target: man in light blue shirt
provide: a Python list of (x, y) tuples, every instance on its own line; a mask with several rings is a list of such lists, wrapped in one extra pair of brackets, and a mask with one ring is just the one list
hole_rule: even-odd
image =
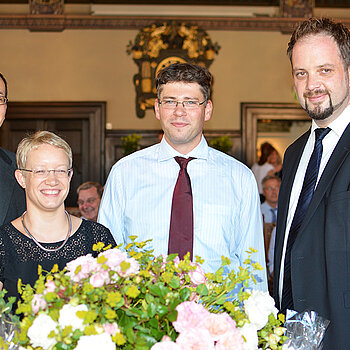
[(267, 291), (265, 258), (259, 195), (254, 175), (247, 167), (232, 157), (209, 147), (202, 134), (204, 122), (210, 119), (212, 112), (212, 103), (209, 97), (212, 76), (205, 68), (185, 63), (172, 65), (160, 71), (156, 82), (158, 94), (155, 104), (156, 118), (160, 120), (165, 135), (160, 143), (129, 155), (115, 164), (110, 173), (106, 184), (100, 208), (98, 221), (109, 228), (118, 244), (130, 242), (129, 235), (138, 235), (138, 241), (152, 239), (147, 248), (153, 249), (155, 255), (168, 253), (169, 231), (173, 193), (179, 172), (179, 165), (174, 158), (176, 156), (196, 158), (188, 163), (187, 169), (190, 179), (193, 197), (193, 255), (202, 257), (205, 261), (203, 267), (206, 272), (215, 272), (221, 265), (223, 255), (231, 260), (226, 272), (232, 269), (237, 270), (247, 257), (246, 251), (251, 247), (258, 250), (252, 259), (261, 264), (263, 270), (256, 273), (258, 284), (254, 288)]
[(277, 215), (277, 211), (278, 197), (281, 180), (278, 176), (270, 175), (272, 176), (267, 176), (263, 178), (262, 183), (263, 193), (265, 200), (261, 206), (261, 210), (264, 217), (264, 223), (272, 223), (276, 224)]

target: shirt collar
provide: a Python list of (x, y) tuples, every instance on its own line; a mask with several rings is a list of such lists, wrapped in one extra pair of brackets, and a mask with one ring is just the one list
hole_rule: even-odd
[[(338, 136), (339, 139), (341, 137), (344, 131), (348, 125), (350, 120), (350, 105), (348, 105), (340, 115), (331, 123), (327, 126)], [(311, 133), (317, 128), (319, 128), (315, 122), (316, 121), (312, 120), (312, 124)]]
[(188, 154), (184, 155), (175, 150), (166, 140), (163, 136), (161, 143), (160, 141), (159, 150), (158, 161), (165, 161), (169, 159), (173, 158), (176, 156), (180, 156), (185, 158), (192, 157), (199, 159), (203, 159), (207, 160), (208, 158), (209, 147), (203, 135), (202, 135), (200, 143), (190, 152)]

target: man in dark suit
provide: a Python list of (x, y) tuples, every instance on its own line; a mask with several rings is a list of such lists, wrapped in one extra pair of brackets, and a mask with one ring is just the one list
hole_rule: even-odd
[[(0, 225), (7, 223), (20, 216), (25, 211), (25, 197), (23, 189), (18, 184), (15, 178), (14, 173), (16, 169), (16, 163), (15, 154), (4, 149), (0, 148)], [(0, 128), (4, 121), (7, 107), (7, 82), (3, 75), (0, 72)]]
[(289, 43), (287, 52), (291, 61), (294, 83), (299, 102), (312, 119), (312, 128), (292, 144), (287, 150), (284, 157), (283, 176), (279, 194), (276, 241), (275, 250), (274, 297), (280, 310), (292, 309), (301, 312), (309, 308), (331, 321), (324, 340), (325, 349), (349, 350), (350, 344), (350, 150), (350, 98), (349, 94), (350, 64), (350, 33), (346, 27), (325, 18), (319, 19), (312, 18), (301, 23), (293, 33)]

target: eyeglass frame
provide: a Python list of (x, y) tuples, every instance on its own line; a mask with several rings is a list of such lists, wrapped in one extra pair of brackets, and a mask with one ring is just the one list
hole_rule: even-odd
[(175, 106), (168, 109), (175, 109), (177, 108), (179, 103), (183, 105), (181, 106), (185, 109), (188, 109), (188, 107), (185, 107), (185, 103), (188, 102), (196, 102), (195, 104), (196, 108), (199, 107), (205, 103), (209, 102), (208, 101), (208, 99), (206, 99), (203, 101), (202, 102), (191, 100), (178, 101), (176, 100), (167, 99), (163, 100), (158, 100), (158, 102), (161, 106), (165, 101), (174, 102), (175, 102)]
[[(57, 177), (62, 177), (63, 179), (63, 174), (64, 172), (67, 176), (68, 179), (71, 176), (73, 169), (74, 168), (70, 168), (66, 170), (60, 169), (51, 169), (45, 170), (27, 169), (21, 168), (17, 170), (29, 172), (33, 174), (36, 177), (48, 178), (51, 172), (53, 172), (54, 176)], [(43, 176), (41, 176), (41, 172), (43, 172)], [(56, 175), (58, 174), (62, 174), (62, 176)]]
[(0, 100), (0, 105), (6, 105), (8, 102), (8, 98), (6, 96), (0, 95), (0, 99), (3, 98), (4, 100), (5, 101), (3, 102), (2, 104)]

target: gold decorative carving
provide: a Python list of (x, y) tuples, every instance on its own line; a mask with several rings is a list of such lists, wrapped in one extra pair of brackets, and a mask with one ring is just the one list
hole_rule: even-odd
[(29, 0), (30, 12), (32, 14), (59, 15), (63, 14), (64, 10), (64, 0)]
[(155, 78), (159, 70), (175, 62), (189, 62), (209, 67), (220, 48), (217, 43), (213, 43), (209, 35), (202, 29), (197, 26), (174, 21), (157, 24), (155, 23), (145, 27), (138, 33), (133, 42), (131, 40), (127, 47), (127, 54), (132, 55), (134, 62), (139, 66), (139, 72), (134, 77), (134, 81), (136, 93), (136, 112), (138, 117), (144, 117), (146, 109), (153, 108), (154, 102), (156, 95)]
[(314, 0), (280, 0), (280, 12), (282, 17), (308, 18), (312, 17), (313, 15), (314, 4)]

